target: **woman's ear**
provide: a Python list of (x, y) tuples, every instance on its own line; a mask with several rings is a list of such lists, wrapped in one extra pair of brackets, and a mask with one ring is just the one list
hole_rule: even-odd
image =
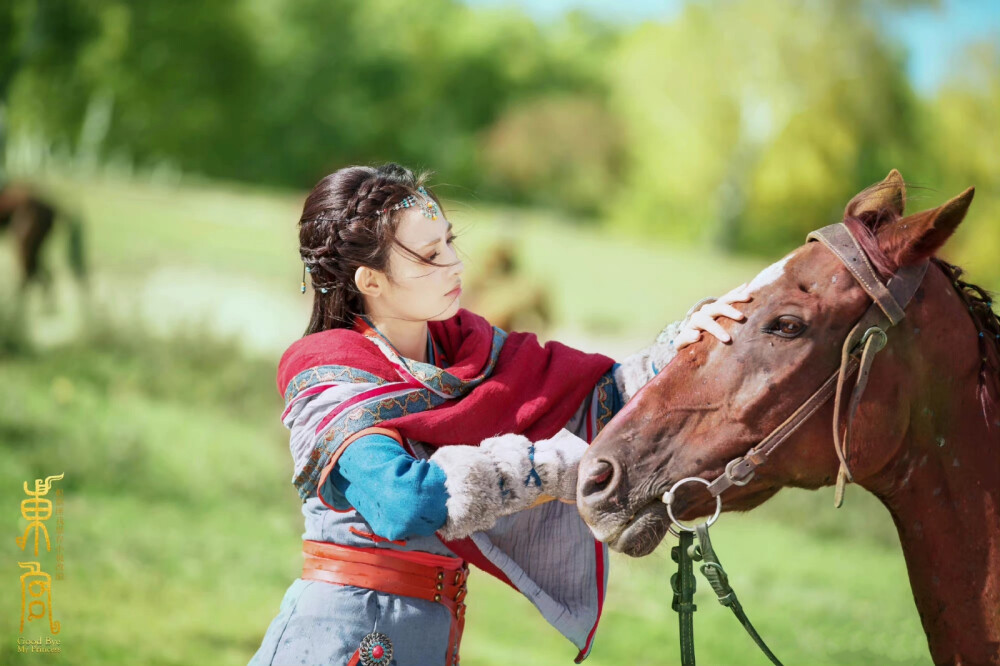
[(940, 249), (965, 217), (974, 195), (974, 188), (971, 187), (939, 207), (901, 218), (878, 234), (879, 246), (896, 266), (904, 266), (916, 263), (933, 255)]
[(369, 297), (376, 297), (380, 295), (382, 290), (382, 283), (381, 274), (373, 269), (365, 266), (359, 266), (356, 271), (354, 277), (356, 285), (362, 294)]

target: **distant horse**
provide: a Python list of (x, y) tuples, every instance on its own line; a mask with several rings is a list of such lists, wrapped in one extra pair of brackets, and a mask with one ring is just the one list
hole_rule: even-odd
[(521, 272), (516, 259), (516, 247), (508, 241), (500, 241), (489, 248), (479, 266), (479, 270), (465, 280), (463, 295), (463, 306), (482, 315), (492, 324), (504, 330), (536, 330), (548, 327), (552, 319), (550, 297), (548, 291), (539, 283)]
[(65, 225), (67, 233), (67, 260), (74, 275), (81, 284), (85, 283), (87, 274), (84, 249), (83, 227), (79, 218), (57, 209), (55, 205), (24, 184), (9, 184), (0, 191), (0, 232), (8, 231), (13, 241), (13, 246), (20, 272), (20, 289), (22, 294), (30, 283), (37, 282), (49, 290), (52, 278), (43, 263), (42, 253), (45, 243), (56, 224)]
[(652, 551), (667, 532), (667, 514), (661, 496), (679, 480), (695, 476), (710, 482), (709, 493), (698, 483), (682, 484), (671, 497), (674, 515), (683, 521), (712, 512), (719, 497), (725, 510), (750, 510), (786, 487), (814, 488), (853, 481), (877, 496), (892, 515), (901, 542), (914, 597), (935, 664), (1000, 664), (1000, 343), (1000, 324), (984, 291), (959, 279), (960, 269), (933, 257), (963, 219), (974, 195), (972, 188), (937, 208), (904, 217), (905, 188), (895, 170), (882, 183), (857, 195), (847, 206), (843, 223), (810, 234), (822, 242), (807, 242), (753, 280), (744, 323), (726, 322), (733, 343), (721, 344), (711, 335), (683, 350), (617, 414), (589, 448), (579, 467), (579, 508), (594, 533), (613, 548), (638, 557)]

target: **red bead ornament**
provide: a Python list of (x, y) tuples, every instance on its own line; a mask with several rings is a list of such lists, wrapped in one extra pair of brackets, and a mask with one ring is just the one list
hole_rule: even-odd
[(391, 661), (393, 653), (393, 646), (388, 636), (378, 632), (371, 632), (362, 639), (359, 651), (359, 655), (362, 666), (387, 666)]

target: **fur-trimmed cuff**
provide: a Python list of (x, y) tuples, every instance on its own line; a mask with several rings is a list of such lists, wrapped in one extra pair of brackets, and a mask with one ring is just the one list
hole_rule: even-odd
[(588, 447), (588, 443), (568, 430), (563, 429), (550, 439), (537, 442), (535, 446), (534, 460), (542, 481), (542, 488), (545, 493), (558, 499), (576, 501), (578, 470), (580, 461)]
[(475, 532), (491, 528), (500, 517), (527, 508), (541, 493), (541, 483), (532, 482), (532, 464), (528, 454), (531, 444), (525, 436), (510, 434), (484, 440), (480, 446), (454, 445), (444, 446), (436, 450), (429, 460), (440, 466), (446, 475), (445, 486), (449, 496), (446, 503), (447, 515), (446, 523), (438, 532), (443, 539), (452, 540), (463, 538)]

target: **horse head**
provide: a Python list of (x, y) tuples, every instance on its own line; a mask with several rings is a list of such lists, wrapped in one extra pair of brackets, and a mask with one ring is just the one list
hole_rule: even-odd
[[(728, 463), (745, 455), (800, 408), (841, 363), (844, 340), (872, 305), (872, 299), (843, 261), (823, 243), (809, 241), (760, 273), (749, 285), (753, 299), (744, 307), (745, 321), (724, 324), (734, 341), (726, 345), (709, 336), (681, 351), (654, 379), (642, 388), (597, 437), (580, 463), (578, 509), (596, 536), (615, 549), (637, 557), (650, 553), (665, 536), (669, 523), (662, 497), (680, 478), (697, 477), (708, 480), (725, 474)], [(891, 490), (892, 472), (904, 457), (908, 438), (914, 434), (913, 411), (940, 408), (939, 417), (954, 418), (943, 393), (965, 391), (964, 376), (979, 369), (980, 354), (974, 343), (978, 331), (941, 264), (932, 264), (906, 310), (906, 317), (888, 331), (888, 345), (871, 368), (866, 392), (857, 410), (847, 464), (853, 481), (877, 492)], [(905, 189), (902, 177), (894, 169), (884, 181), (861, 192), (847, 204), (843, 222), (883, 282), (905, 267), (925, 264), (961, 222), (974, 195), (971, 188), (937, 208), (904, 217)], [(816, 488), (834, 483), (841, 465), (832, 429), (834, 400), (825, 400), (751, 477), (726, 490), (724, 510), (748, 510), (762, 503), (784, 487)], [(713, 512), (716, 500), (699, 483), (680, 486), (671, 501), (676, 517), (685, 520)]]

